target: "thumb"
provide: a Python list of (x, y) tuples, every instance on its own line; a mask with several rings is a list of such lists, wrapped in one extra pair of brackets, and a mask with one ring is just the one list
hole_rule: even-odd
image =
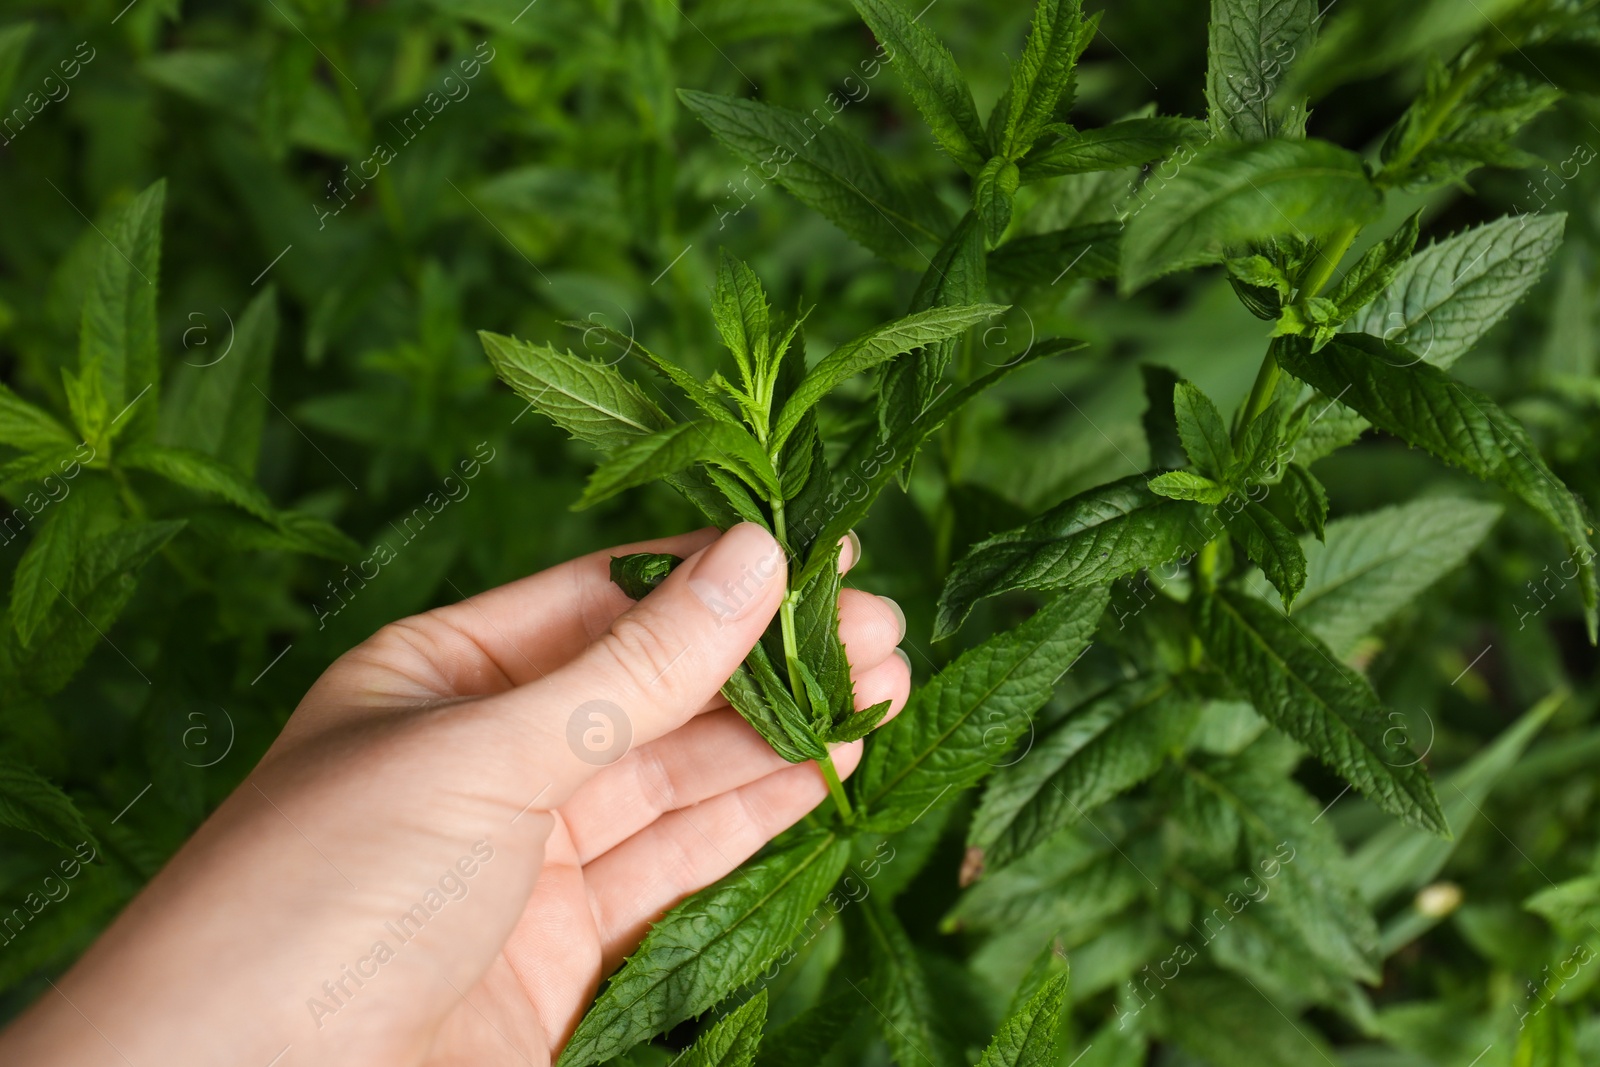
[(539, 730), (540, 761), (550, 770), (552, 788), (544, 802), (555, 805), (599, 768), (618, 761), (629, 749), (671, 732), (701, 710), (735, 671), (768, 626), (786, 592), (786, 555), (772, 535), (755, 523), (741, 523), (680, 565), (660, 586), (612, 622), (611, 629), (556, 673), (504, 695), (513, 713)]

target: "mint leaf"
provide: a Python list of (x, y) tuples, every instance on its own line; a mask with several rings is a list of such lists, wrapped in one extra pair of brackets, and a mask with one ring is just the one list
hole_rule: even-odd
[(1509, 216), (1465, 231), (1422, 250), (1399, 267), (1383, 293), (1346, 327), (1350, 332), (1370, 334), (1407, 349), (1437, 367), (1448, 368), (1506, 314), (1538, 282), (1561, 241), (1565, 222), (1564, 213), (1528, 217)]
[(1115, 685), (1079, 705), (1033, 742), (1023, 757), (995, 772), (977, 808), (967, 836), (969, 848), (981, 849), (986, 869), (1005, 867), (1110, 800), (1153, 775), (1169, 752), (1179, 749), (1197, 721), (1199, 706), (1193, 698), (1176, 690), (1170, 677), (1149, 677)]
[[(976, 214), (969, 212), (951, 233), (923, 275), (912, 298), (909, 310), (914, 313), (936, 308), (979, 304), (988, 294), (984, 228)], [(883, 372), (879, 403), (880, 424), (886, 433), (905, 429), (924, 412), (951, 362), (960, 338), (956, 336), (928, 344), (888, 363)]]
[(1049, 696), (1055, 682), (1087, 648), (1110, 595), (1104, 586), (1061, 595), (1016, 629), (995, 636), (961, 656), (914, 693), (905, 709), (869, 750), (855, 778), (856, 792), (866, 813), (861, 829), (885, 833), (908, 826), (940, 800), (950, 799), (983, 778), (1026, 728), (1033, 714)]
[(1328, 523), (1322, 545), (1308, 539), (1301, 541), (1307, 558), (1307, 580), (1293, 614), (1294, 620), (1327, 643), (1340, 657), (1347, 656), (1363, 638), (1407, 606), (1445, 574), (1460, 566), (1485, 537), (1502, 512), (1497, 505), (1464, 499), (1434, 498), (1337, 519)]
[[(1009, 375), (1038, 360), (1082, 347), (1084, 342), (1048, 337), (1037, 342), (1022, 356), (938, 397), (928, 409), (909, 425), (895, 429), (885, 438), (874, 429), (859, 435), (837, 467), (829, 494), (813, 508), (797, 509), (790, 523), (791, 542), (799, 535), (812, 545), (830, 546), (846, 535), (866, 514), (879, 493), (931, 435), (970, 400)], [(827, 563), (824, 553), (813, 550), (795, 584), (803, 584)]]
[(1022, 526), (996, 535), (972, 547), (954, 567), (940, 596), (935, 628), (935, 640), (953, 634), (979, 599), (1018, 589), (1057, 590), (1100, 584), (1170, 560), (1207, 540), (1195, 523), (1201, 511), (1192, 504), (1160, 498), (1145, 487), (1145, 475), (1134, 475), (1069, 498)]
[(1406, 751), (1389, 746), (1383, 738), (1390, 724), (1369, 685), (1360, 675), (1338, 665), (1329, 650), (1281, 612), (1259, 601), (1224, 590), (1198, 598), (1196, 633), (1215, 663), (1264, 718), (1309, 748), (1316, 757), (1391, 814), (1443, 836), (1449, 831), (1427, 773)]
[(958, 335), (970, 327), (1006, 310), (1004, 305), (976, 304), (956, 307), (934, 307), (875, 328), (838, 347), (813, 367), (784, 405), (774, 427), (772, 437), (775, 447), (781, 446), (806, 412), (848, 378), (912, 350)]
[(1306, 560), (1297, 538), (1283, 523), (1259, 503), (1248, 500), (1240, 510), (1223, 509), (1224, 526), (1250, 559), (1258, 565), (1282, 597), (1285, 609), (1290, 609), (1306, 581)]
[(1174, 393), (1174, 407), (1178, 432), (1184, 450), (1192, 464), (1200, 470), (1219, 477), (1228, 472), (1232, 463), (1233, 450), (1221, 413), (1213, 402), (1197, 387), (1187, 381), (1179, 381)]
[(1483, 393), (1454, 380), (1443, 371), (1373, 336), (1342, 335), (1314, 357), (1307, 351), (1303, 339), (1291, 339), (1279, 349), (1278, 360), (1290, 373), (1345, 403), (1375, 425), (1484, 480), (1495, 482), (1519, 497), (1557, 529), (1572, 554), (1569, 561), (1579, 582), (1591, 641), (1595, 641), (1600, 588), (1597, 584), (1591, 535), (1594, 525), (1583, 503), (1548, 469), (1524, 428)]
[(575, 1031), (558, 1060), (558, 1067), (586, 1067), (607, 1060), (707, 1009), (754, 978), (800, 934), (805, 921), (842, 872), (849, 856), (849, 844), (830, 833), (814, 833), (747, 865), (679, 904), (653, 925), (642, 943), (610, 982)]
[[(194, 346), (194, 355), (178, 366), (162, 395), (157, 443), (203, 453), (253, 478), (259, 457), (272, 358), (280, 323), (275, 290), (269, 287), (249, 303), (235, 325), (230, 348), (220, 347), (227, 342), (206, 323), (207, 344)], [(209, 354), (214, 345), (219, 354)]]
[(1068, 975), (1060, 974), (1047, 979), (1041, 989), (1012, 1015), (1006, 1019), (979, 1061), (979, 1067), (1049, 1067), (1057, 1062), (1056, 1050), (1069, 984)]
[(857, 990), (846, 989), (811, 1007), (772, 1032), (757, 1054), (757, 1067), (816, 1067), (845, 1036), (863, 1010), (869, 1007)]
[(74, 449), (80, 442), (49, 413), (23, 399), (4, 385), (0, 383), (0, 443), (27, 452), (39, 452), (64, 448)]
[(1315, 0), (1211, 0), (1206, 88), (1209, 127), (1213, 136), (1229, 140), (1255, 142), (1303, 134), (1306, 119), (1304, 98), (1284, 102), (1276, 93), (1287, 63), (1310, 44), (1318, 14)]
[(774, 172), (773, 179), (864, 246), (894, 263), (915, 267), (927, 266), (919, 244), (939, 241), (949, 227), (948, 212), (932, 191), (896, 178), (876, 150), (832, 124), (813, 131), (814, 120), (807, 115), (758, 102), (682, 89), (678, 96), (724, 146), (763, 175)]
[(61, 594), (72, 587), (77, 558), (88, 530), (95, 502), (90, 492), (80, 491), (60, 501), (39, 526), (35, 535), (18, 561), (13, 578), (9, 608), (11, 622), (21, 646), (27, 648)]
[(1380, 195), (1367, 177), (1359, 155), (1325, 142), (1276, 140), (1244, 145), (1215, 143), (1205, 149), (1144, 204), (1129, 224), (1124, 236), (1121, 287), (1124, 294), (1173, 271), (1220, 261), (1228, 250), (1285, 236), (1309, 238), (1347, 224), (1364, 222), (1378, 212)]
[(625, 594), (634, 600), (641, 600), (660, 585), (676, 566), (682, 562), (682, 558), (669, 553), (654, 553), (646, 552), (611, 557), (609, 565), (610, 580), (620, 587)]
[(635, 385), (610, 366), (587, 360), (545, 345), (537, 345), (480, 330), (479, 337), (496, 374), (532, 406), (576, 438), (605, 452), (615, 451), (639, 438), (672, 425), (666, 414)]
[(768, 362), (771, 356), (770, 329), (770, 311), (765, 292), (754, 272), (748, 265), (729, 255), (725, 249), (721, 252), (712, 306), (713, 319), (719, 334), (734, 356), (746, 389), (751, 390), (758, 377), (764, 380), (769, 374)]
[(71, 849), (83, 842), (95, 843), (95, 838), (82, 815), (67, 795), (30, 767), (11, 758), (0, 757), (0, 824), (28, 832), (64, 848)]
[(1063, 175), (1105, 171), (1150, 163), (1170, 155), (1180, 147), (1204, 139), (1205, 125), (1191, 119), (1172, 117), (1148, 117), (1123, 120), (1097, 129), (1068, 131), (1052, 144), (1029, 153), (1020, 164), (1020, 181), (1025, 184)]
[(975, 173), (985, 162), (985, 136), (970, 90), (949, 50), (918, 17), (913, 17), (898, 0), (853, 0), (854, 5), (877, 39), (892, 52), (892, 64), (938, 143), (969, 173)]
[(871, 939), (873, 966), (868, 982), (874, 1017), (895, 1064), (920, 1064), (932, 1067), (957, 1067), (961, 1060), (934, 1026), (938, 1013), (928, 979), (913, 943), (889, 904), (881, 898), (866, 901), (861, 911), (862, 923)]
[(575, 509), (586, 508), (620, 492), (679, 472), (698, 463), (707, 463), (732, 472), (772, 496), (780, 491), (770, 460), (747, 432), (719, 421), (698, 420), (679, 424), (638, 439), (618, 449), (609, 460), (594, 471)]
[[(159, 367), (156, 305), (161, 239), (160, 225), (166, 186), (160, 179), (118, 210), (104, 228), (107, 242), (96, 250), (90, 289), (83, 302), (77, 380), (91, 379), (109, 417), (113, 419), (148, 389), (154, 394), (159, 381)], [(122, 415), (116, 431), (139, 439), (148, 435), (156, 423), (154, 404), (146, 402)], [(112, 427), (91, 416), (90, 423), (79, 427), (87, 439), (98, 440)]]
[(1148, 488), (1158, 495), (1172, 499), (1193, 501), (1205, 504), (1219, 504), (1230, 494), (1228, 489), (1206, 477), (1187, 471), (1171, 471), (1152, 478), (1147, 483)]
[(1076, 60), (1088, 41), (1079, 0), (1038, 0), (1023, 53), (1012, 69), (1010, 86), (990, 117), (989, 139), (996, 154), (1013, 161), (1020, 159), (1054, 118), (1058, 104), (1070, 84)]
[(1343, 276), (1328, 298), (1336, 308), (1337, 321), (1343, 321), (1378, 298), (1389, 286), (1413, 253), (1420, 229), (1420, 211), (1413, 213), (1394, 234), (1370, 248)]
[(974, 212), (983, 221), (988, 238), (991, 242), (1000, 240), (1011, 222), (1015, 195), (1019, 182), (1019, 173), (1016, 163), (998, 156), (990, 160), (983, 168), (976, 179), (973, 196)]
[(762, 1032), (767, 1013), (768, 995), (766, 989), (759, 989), (749, 1000), (720, 1020), (696, 1041), (694, 1045), (674, 1062), (678, 1067), (751, 1067), (761, 1042)]
[(215, 496), (271, 524), (275, 521), (276, 512), (266, 494), (240, 473), (208, 455), (188, 449), (175, 448), (151, 444), (139, 444), (119, 451), (116, 458), (121, 465), (154, 473), (178, 485), (209, 495)]
[(1299, 464), (1292, 463), (1287, 466), (1281, 485), (1288, 497), (1290, 510), (1301, 529), (1311, 532), (1319, 542), (1324, 539), (1329, 503), (1326, 491), (1319, 480), (1305, 467)]

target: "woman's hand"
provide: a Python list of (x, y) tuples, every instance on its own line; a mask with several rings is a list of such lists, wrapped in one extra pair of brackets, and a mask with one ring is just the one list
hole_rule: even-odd
[[(598, 552), (473, 598), (391, 625), (338, 660), (313, 687), (259, 765), (81, 960), (0, 1041), (0, 1061), (35, 1064), (422, 1064), (549, 1063), (575, 1026), (601, 980), (673, 903), (729, 872), (828, 795), (816, 765), (784, 763), (717, 693), (767, 626), (784, 592), (785, 559), (767, 531), (748, 524)], [(860, 708), (888, 699), (897, 712), (909, 690), (909, 663), (896, 648), (905, 624), (893, 602), (849, 589), (840, 598), (841, 627)], [(635, 605), (609, 579), (609, 556), (643, 550), (689, 557), (657, 590)], [(841, 775), (859, 762), (859, 741), (834, 752)]]

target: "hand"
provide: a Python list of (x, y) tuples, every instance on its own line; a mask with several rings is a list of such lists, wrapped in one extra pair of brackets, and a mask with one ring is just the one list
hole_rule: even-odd
[[(828, 795), (816, 765), (784, 763), (716, 693), (768, 625), (784, 592), (785, 560), (767, 531), (748, 523), (592, 554), (457, 604), (393, 624), (338, 660), (311, 689), (259, 765), (69, 973), (0, 1039), (0, 1062), (39, 1064), (529, 1064), (545, 1067), (572, 1031), (599, 984), (669, 906), (730, 871)], [(853, 670), (857, 708), (888, 699), (897, 712), (909, 692), (909, 663), (896, 648), (905, 624), (892, 602), (847, 588), (840, 599), (840, 630)], [(609, 556), (634, 551), (672, 552), (688, 558), (657, 590), (636, 605), (608, 580)], [(860, 758), (860, 741), (834, 751), (839, 773), (848, 775)]]

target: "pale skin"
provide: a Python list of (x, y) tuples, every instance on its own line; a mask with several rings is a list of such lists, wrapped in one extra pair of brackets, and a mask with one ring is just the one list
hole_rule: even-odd
[[(784, 763), (716, 693), (774, 616), (784, 591), (783, 555), (766, 531), (748, 524), (605, 550), (388, 627), (335, 662), (312, 688), (258, 766), (72, 969), (0, 1037), (0, 1062), (37, 1065), (549, 1064), (577, 1024), (599, 985), (671, 905), (730, 871), (828, 797), (816, 765)], [(840, 598), (840, 632), (851, 666), (858, 709), (887, 699), (898, 712), (910, 688), (901, 614), (890, 601), (848, 588)], [(609, 765), (582, 756), (567, 740), (573, 710), (600, 699), (623, 710), (632, 743)], [(635, 605), (607, 578), (610, 555), (661, 550), (688, 558), (657, 591)], [(855, 770), (861, 741), (834, 751), (841, 775)], [(406, 913), (419, 915), (400, 937), (394, 923)], [(857, 550), (848, 542), (840, 565), (851, 566)]]

